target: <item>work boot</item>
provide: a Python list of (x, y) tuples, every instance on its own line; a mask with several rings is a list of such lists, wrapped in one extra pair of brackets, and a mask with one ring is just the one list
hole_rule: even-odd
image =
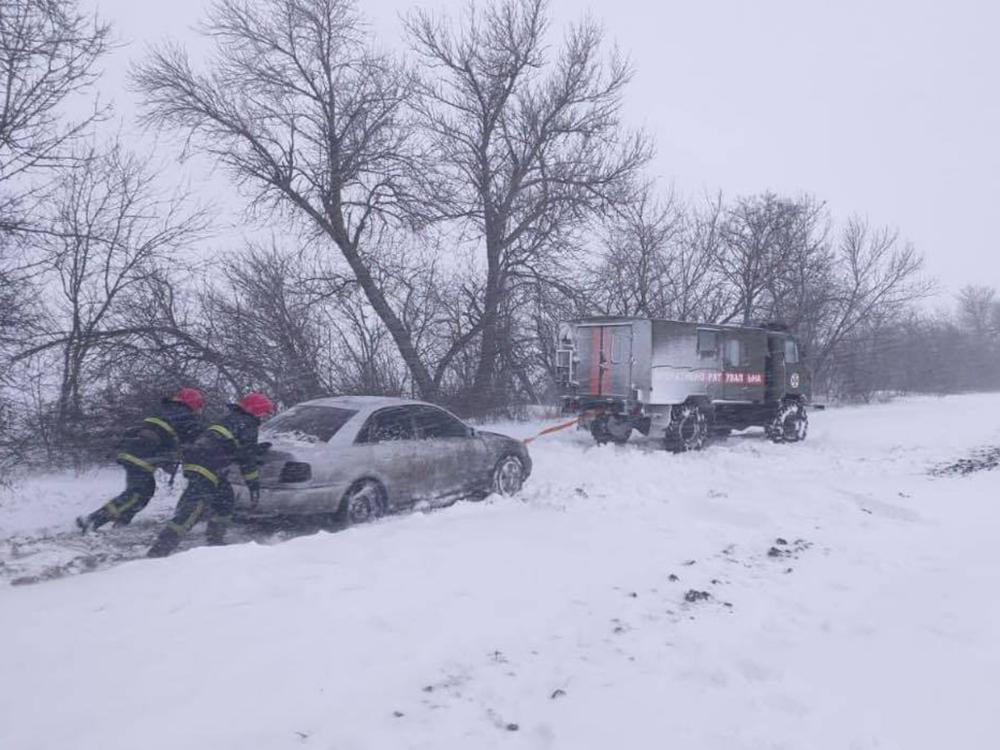
[(156, 540), (147, 553), (147, 558), (161, 558), (167, 556), (176, 549), (180, 542), (181, 536), (177, 531), (170, 527), (165, 527), (159, 534)]
[(206, 526), (206, 534), (207, 544), (211, 546), (221, 546), (225, 544), (225, 537), (228, 525), (227, 521), (213, 518), (209, 520)]
[(123, 514), (114, 520), (113, 524), (113, 528), (121, 528), (126, 527), (130, 524), (134, 517), (134, 515), (129, 515)]
[(86, 516), (81, 516), (76, 519), (76, 524), (82, 533), (86, 534), (89, 531), (98, 529), (112, 520), (112, 515), (103, 507), (98, 510)]

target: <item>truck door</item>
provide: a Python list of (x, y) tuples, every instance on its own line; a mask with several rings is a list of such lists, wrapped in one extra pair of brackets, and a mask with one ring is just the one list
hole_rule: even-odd
[(764, 397), (766, 346), (763, 336), (754, 331), (727, 331), (724, 337), (724, 346), (723, 399), (733, 401), (760, 402)]
[(578, 343), (581, 367), (590, 374), (586, 384), (586, 392), (591, 395), (629, 397), (632, 378), (632, 326), (627, 324), (604, 325), (581, 327)]
[(785, 336), (770, 334), (768, 338), (768, 353), (766, 371), (766, 402), (776, 402), (783, 398), (786, 379)]
[(729, 401), (739, 401), (744, 400), (744, 386), (743, 369), (745, 344), (740, 336), (734, 331), (727, 331), (723, 337), (723, 399)]
[(789, 336), (782, 342), (785, 366), (784, 395), (797, 396), (804, 396), (808, 399), (811, 395), (811, 375), (809, 370), (802, 361), (797, 341), (793, 337)]

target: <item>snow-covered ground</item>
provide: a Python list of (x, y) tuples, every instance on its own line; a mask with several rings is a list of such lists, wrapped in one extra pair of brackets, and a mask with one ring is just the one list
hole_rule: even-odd
[[(995, 705), (1000, 689), (1000, 473), (980, 471), (963, 476), (929, 476), (928, 469), (1000, 443), (1000, 395), (913, 400), (813, 414), (811, 439), (800, 446), (774, 446), (757, 437), (736, 437), (698, 454), (675, 456), (638, 445), (596, 447), (571, 430), (531, 444), (536, 470), (522, 496), (397, 517), (338, 533), (193, 549), (163, 560), (141, 560), (33, 585), (0, 587), (0, 748), (6, 750), (319, 748), (323, 750), (533, 748), (903, 749), (994, 748), (1000, 731)], [(119, 476), (112, 470), (83, 477), (43, 477), (0, 497), (0, 551), (8, 568), (31, 566), (31, 540), (117, 491)], [(509, 425), (512, 434), (529, 435), (542, 425)], [(164, 495), (149, 515), (167, 512), (173, 499)]]

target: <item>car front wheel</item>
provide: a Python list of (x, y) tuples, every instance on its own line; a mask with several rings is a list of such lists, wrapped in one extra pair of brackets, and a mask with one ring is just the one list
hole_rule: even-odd
[(525, 480), (525, 472), (524, 465), (520, 458), (514, 455), (508, 455), (501, 459), (494, 468), (492, 484), (493, 491), (504, 496), (511, 496), (520, 491)]

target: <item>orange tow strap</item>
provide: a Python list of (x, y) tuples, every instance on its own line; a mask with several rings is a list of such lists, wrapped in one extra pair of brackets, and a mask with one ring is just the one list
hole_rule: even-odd
[(546, 435), (563, 430), (576, 425), (580, 419), (577, 417), (570, 421), (544, 429), (536, 435), (525, 439), (522, 441), (526, 444), (530, 443), (539, 438)]

